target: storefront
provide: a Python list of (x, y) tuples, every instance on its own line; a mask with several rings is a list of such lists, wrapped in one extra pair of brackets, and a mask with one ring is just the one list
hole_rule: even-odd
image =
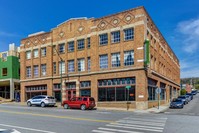
[[(99, 80), (98, 83), (98, 101), (100, 102), (115, 101), (135, 101), (136, 92), (135, 91), (135, 78), (117, 78), (115, 79), (109, 79)], [(127, 86), (131, 86), (129, 88), (125, 87)]]
[(39, 85), (37, 86), (26, 86), (26, 98), (27, 100), (37, 95), (47, 95), (47, 85)]

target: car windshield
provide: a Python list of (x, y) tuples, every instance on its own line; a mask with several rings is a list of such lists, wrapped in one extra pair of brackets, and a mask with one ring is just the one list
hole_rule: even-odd
[(179, 98), (187, 98), (184, 96), (179, 96)]
[(179, 99), (174, 99), (173, 102), (181, 102), (183, 100)]

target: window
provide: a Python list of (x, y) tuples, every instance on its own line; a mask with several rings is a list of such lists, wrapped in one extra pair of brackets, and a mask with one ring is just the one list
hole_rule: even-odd
[(78, 59), (78, 71), (85, 71), (85, 59)]
[(61, 84), (55, 84), (53, 85), (54, 87), (53, 86), (54, 90), (60, 90), (61, 88)]
[(26, 67), (26, 77), (29, 77), (27, 78), (31, 77), (31, 67), (29, 66), (30, 67)]
[(134, 64), (134, 51), (132, 50), (133, 51), (128, 51), (124, 52), (124, 64), (125, 66), (129, 66)]
[(87, 48), (90, 48), (90, 38), (91, 37), (87, 38)]
[(53, 74), (56, 74), (56, 62), (53, 62)]
[(2, 68), (2, 76), (7, 76), (7, 68)]
[(70, 60), (69, 62), (68, 60), (68, 72), (74, 72), (75, 71), (74, 66), (74, 60)]
[(26, 54), (26, 59), (31, 59), (31, 51), (27, 51)]
[(46, 56), (46, 48), (41, 48), (41, 54), (42, 56)]
[(74, 41), (70, 41), (72, 42), (68, 42), (68, 52), (73, 52), (74, 50)]
[(77, 41), (78, 45), (78, 50), (84, 49), (84, 39), (79, 40)]
[(65, 44), (63, 43), (61, 44), (59, 44), (59, 53), (64, 53), (65, 51)]
[(36, 58), (38, 57), (38, 49), (34, 49), (33, 52), (33, 57)]
[(87, 61), (88, 65), (87, 63), (88, 71), (92, 70), (91, 69), (91, 60), (89, 56), (87, 59)]
[(65, 62), (64, 61), (60, 61), (59, 64), (59, 74), (62, 74), (60, 73), (64, 74), (65, 72)]
[(99, 35), (99, 41), (100, 45), (104, 45), (108, 44), (108, 34), (106, 33), (104, 34)]
[(120, 53), (113, 53), (111, 58), (112, 66), (113, 67), (120, 67)]
[(112, 32), (111, 35), (111, 42), (114, 43), (120, 42), (120, 31), (115, 31), (117, 32)]
[(46, 64), (41, 64), (41, 75), (44, 76), (46, 75)]
[(148, 99), (149, 101), (156, 100), (158, 99), (158, 95), (155, 90), (156, 90), (156, 87), (154, 87), (148, 86)]
[(132, 28), (128, 29), (125, 29), (124, 32), (124, 39), (125, 41), (129, 40), (133, 40), (134, 36), (134, 29)]
[(34, 75), (34, 77), (38, 77), (39, 75), (38, 69), (38, 65), (35, 65), (33, 69)]
[(80, 87), (83, 88), (87, 88), (91, 86), (91, 82), (89, 81), (84, 81), (80, 82)]
[(98, 101), (135, 101), (135, 86), (130, 86), (132, 87), (128, 90), (124, 87), (120, 87), (104, 88), (98, 88)]
[(105, 69), (108, 68), (108, 55), (100, 55), (100, 67), (101, 69)]
[(2, 53), (2, 61), (7, 61), (7, 53)]

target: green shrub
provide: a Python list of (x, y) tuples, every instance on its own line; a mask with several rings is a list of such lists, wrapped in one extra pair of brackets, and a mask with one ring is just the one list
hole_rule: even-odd
[(185, 95), (186, 94), (186, 90), (185, 89), (181, 89), (180, 93), (181, 95)]

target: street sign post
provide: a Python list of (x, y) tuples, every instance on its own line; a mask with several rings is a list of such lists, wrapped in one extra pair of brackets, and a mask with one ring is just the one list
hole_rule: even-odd
[(127, 111), (129, 108), (129, 101), (128, 103), (129, 99), (129, 91), (131, 87), (132, 86), (127, 86), (125, 87), (128, 91), (127, 95), (128, 93), (127, 98)]
[(156, 90), (155, 90), (158, 95), (158, 108), (159, 110), (160, 102), (160, 98), (161, 88), (156, 88)]

